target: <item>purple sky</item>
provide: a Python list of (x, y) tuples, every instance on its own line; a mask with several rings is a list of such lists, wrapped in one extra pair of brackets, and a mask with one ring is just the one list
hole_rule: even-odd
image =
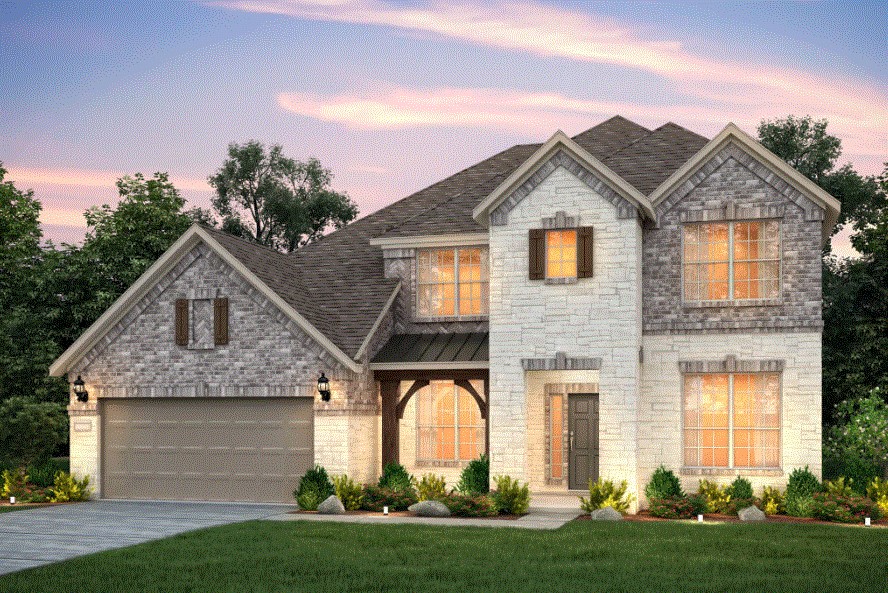
[[(711, 138), (730, 120), (753, 135), (760, 119), (809, 114), (830, 120), (830, 131), (843, 139), (842, 163), (850, 161), (861, 173), (878, 174), (888, 157), (888, 14), (883, 3), (853, 2), (552, 3), (532, 2), (483, 3), (226, 0), (211, 2), (68, 3), (0, 1), (0, 159), (19, 188), (33, 188), (43, 204), (44, 235), (56, 241), (81, 241), (84, 229), (83, 209), (116, 200), (115, 179), (125, 173), (165, 171), (193, 205), (208, 206), (211, 194), (205, 178), (223, 163), (227, 143), (252, 139), (281, 144), (292, 158), (316, 156), (335, 173), (334, 187), (351, 193), (364, 215), (515, 143), (545, 141), (557, 128), (573, 135), (617, 113), (652, 128), (671, 120)], [(837, 252), (847, 252), (847, 238), (836, 240)]]

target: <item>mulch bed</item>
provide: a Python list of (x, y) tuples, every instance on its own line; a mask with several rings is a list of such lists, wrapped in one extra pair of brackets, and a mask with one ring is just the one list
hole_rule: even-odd
[[(852, 524), (825, 521), (813, 518), (797, 517), (782, 515), (769, 515), (765, 521), (769, 523), (808, 524), (837, 525), (858, 525)], [(635, 522), (655, 522), (676, 521), (676, 519), (668, 519), (652, 516), (648, 511), (642, 511), (634, 515), (625, 515), (623, 520)], [(712, 523), (742, 523), (738, 517), (733, 515), (719, 514), (704, 514), (704, 521)], [(888, 518), (884, 518), (877, 521), (873, 521), (871, 525), (879, 527), (888, 527)], [(592, 521), (589, 513), (585, 513), (574, 520), (579, 521)], [(691, 519), (682, 519), (677, 521), (691, 522), (690, 521), (696, 522), (696, 518)]]
[[(520, 515), (498, 515), (491, 517), (458, 517), (454, 516), (448, 517), (426, 517), (429, 518), (446, 520), (449, 519), (462, 519), (466, 518), (494, 520), (516, 520), (520, 518)], [(381, 512), (377, 512), (364, 510), (359, 510), (355, 511), (346, 511), (344, 515), (367, 516), (377, 516), (381, 517), (385, 516)], [(401, 517), (418, 517), (414, 513), (407, 511), (390, 511), (388, 516)], [(295, 511), (290, 511), (289, 514), (318, 514), (318, 511), (310, 511), (299, 510)]]

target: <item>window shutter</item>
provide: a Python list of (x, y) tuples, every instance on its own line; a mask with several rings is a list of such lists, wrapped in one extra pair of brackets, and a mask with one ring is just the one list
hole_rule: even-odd
[(214, 344), (219, 345), (224, 345), (228, 344), (229, 338), (229, 325), (228, 298), (218, 298), (214, 300)]
[(529, 279), (534, 280), (545, 279), (545, 231), (542, 229), (529, 229)]
[(589, 278), (593, 276), (593, 227), (581, 227), (578, 229), (577, 248), (577, 278)]
[(175, 341), (177, 345), (183, 346), (187, 346), (189, 341), (188, 299), (177, 299), (175, 303)]

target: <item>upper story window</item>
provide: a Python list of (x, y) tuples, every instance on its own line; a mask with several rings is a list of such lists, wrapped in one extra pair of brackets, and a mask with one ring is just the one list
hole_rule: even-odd
[(529, 229), (529, 280), (551, 280), (555, 283), (571, 283), (577, 279), (592, 277), (593, 265), (593, 227), (577, 227), (573, 228), (547, 229)]
[(488, 315), (489, 287), (488, 262), (488, 252), (486, 248), (476, 247), (460, 247), (443, 249), (423, 250), (418, 253), (417, 310), (419, 317), (462, 317)]
[(758, 299), (775, 299), (779, 297), (780, 287), (780, 230), (778, 220), (689, 224), (684, 226), (683, 280), (685, 301), (720, 301)]
[(548, 230), (546, 234), (546, 278), (572, 278), (577, 276), (577, 230)]

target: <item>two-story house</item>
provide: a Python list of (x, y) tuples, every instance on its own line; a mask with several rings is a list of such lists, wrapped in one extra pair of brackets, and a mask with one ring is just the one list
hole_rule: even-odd
[[(660, 463), (676, 471), (692, 489), (701, 477), (726, 482), (741, 474), (756, 485), (783, 485), (793, 467), (821, 468), (821, 248), (840, 212), (838, 202), (732, 124), (711, 141), (672, 123), (651, 130), (616, 116), (570, 139), (559, 131), (543, 144), (514, 146), (288, 255), (204, 227), (192, 227), (53, 365), (51, 373), (82, 381), (87, 400), (70, 399), (72, 471), (92, 475), (101, 496), (111, 498), (290, 501), (299, 476), (314, 463), (362, 481), (374, 481), (385, 463), (399, 460), (412, 474), (443, 473), (452, 486), (468, 461), (487, 451), (493, 475), (505, 473), (528, 483), (536, 494), (584, 489), (591, 477), (625, 480), (644, 505), (643, 486)], [(329, 401), (319, 395), (318, 379), (329, 379)]]

